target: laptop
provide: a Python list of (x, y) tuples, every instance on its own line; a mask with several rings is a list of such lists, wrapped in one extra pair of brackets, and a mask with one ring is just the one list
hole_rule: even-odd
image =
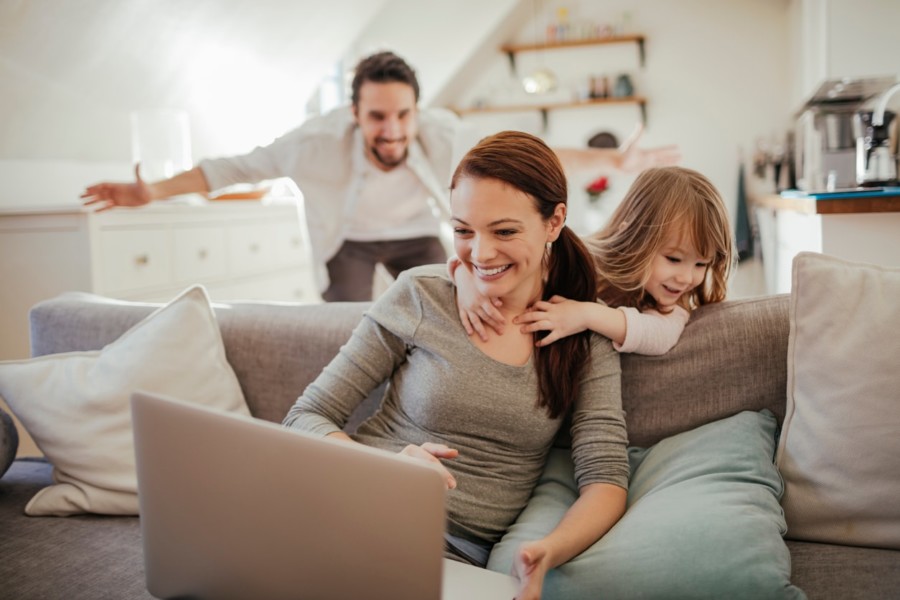
[(131, 397), (142, 535), (147, 589), (157, 598), (281, 599), (510, 600), (517, 590), (515, 578), (443, 558), (446, 487), (435, 468), (414, 459), (363, 446), (307, 435), (270, 422), (225, 412), (138, 390)]

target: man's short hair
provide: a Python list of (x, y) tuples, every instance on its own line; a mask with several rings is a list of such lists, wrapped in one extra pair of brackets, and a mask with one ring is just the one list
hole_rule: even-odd
[(404, 60), (392, 52), (384, 51), (372, 55), (362, 59), (357, 65), (352, 83), (352, 105), (358, 106), (360, 90), (364, 82), (369, 81), (378, 83), (401, 82), (413, 87), (416, 103), (419, 99), (419, 86), (415, 72)]

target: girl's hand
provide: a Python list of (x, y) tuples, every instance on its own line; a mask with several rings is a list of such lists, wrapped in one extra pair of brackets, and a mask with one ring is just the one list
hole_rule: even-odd
[(467, 267), (460, 265), (460, 268), (451, 269), (451, 276), (455, 281), (457, 292), (457, 303), (460, 319), (468, 335), (477, 333), (482, 341), (488, 341), (485, 324), (498, 334), (502, 334), (505, 323), (505, 319), (498, 309), (503, 304), (500, 300), (487, 297), (481, 294), (475, 287), (474, 276)]
[(549, 569), (549, 561), (546, 549), (539, 541), (523, 543), (517, 550), (513, 567), (513, 574), (519, 581), (519, 590), (514, 600), (540, 600), (544, 578)]
[(532, 333), (538, 331), (549, 331), (548, 335), (537, 341), (536, 346), (540, 347), (545, 346), (561, 338), (582, 332), (587, 329), (587, 321), (588, 309), (582, 305), (593, 304), (569, 300), (557, 295), (552, 297), (547, 301), (540, 301), (534, 304), (529, 310), (513, 319), (514, 324), (525, 324), (521, 329), (521, 333)]
[(400, 454), (412, 457), (427, 462), (436, 468), (444, 477), (447, 489), (455, 489), (457, 484), (455, 479), (449, 471), (444, 466), (439, 459), (444, 458), (454, 458), (458, 456), (458, 451), (443, 444), (427, 442), (418, 446), (410, 444), (403, 449)]

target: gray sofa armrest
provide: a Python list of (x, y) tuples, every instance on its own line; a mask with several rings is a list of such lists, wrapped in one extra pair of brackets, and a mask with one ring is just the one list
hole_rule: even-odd
[[(240, 302), (229, 304), (214, 304), (228, 359), (240, 382), (251, 413), (258, 418), (279, 422), (296, 399), (345, 343), (369, 304), (365, 303), (337, 303), (306, 305), (279, 303)], [(68, 293), (35, 305), (30, 312), (32, 355), (37, 356), (55, 353), (102, 349), (161, 305), (118, 301), (86, 293)]]

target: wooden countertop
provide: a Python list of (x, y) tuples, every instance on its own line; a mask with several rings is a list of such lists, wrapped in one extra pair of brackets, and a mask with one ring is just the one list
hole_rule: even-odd
[(896, 212), (900, 212), (900, 193), (895, 195), (853, 198), (823, 198), (801, 197), (784, 197), (780, 195), (770, 194), (757, 196), (752, 199), (753, 205), (782, 210), (787, 210), (807, 214), (858, 214)]

